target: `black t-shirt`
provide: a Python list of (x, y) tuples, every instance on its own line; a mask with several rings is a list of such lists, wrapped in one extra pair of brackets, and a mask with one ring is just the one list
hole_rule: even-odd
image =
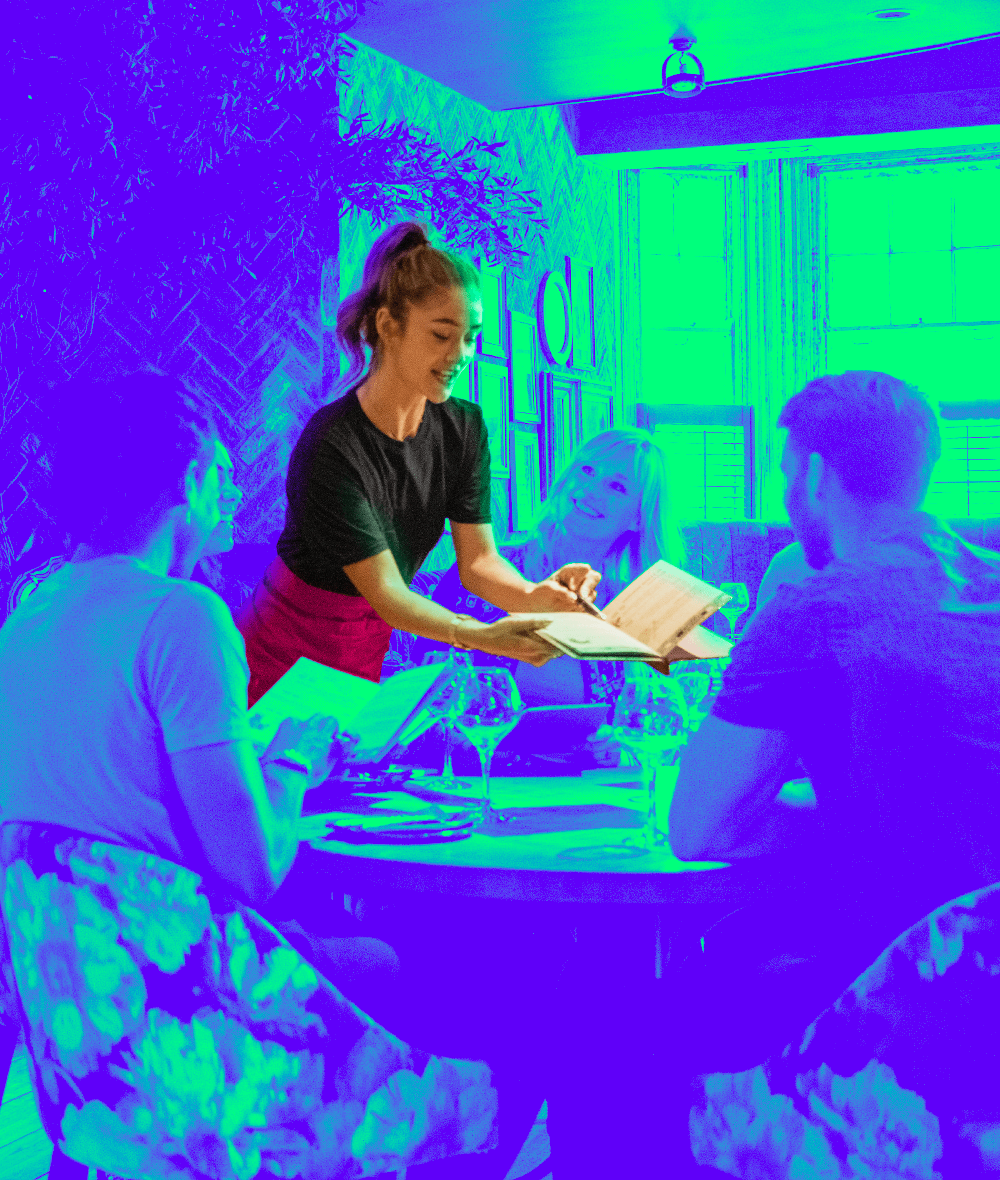
[(869, 906), (902, 915), (908, 906), (916, 918), (963, 892), (1000, 879), (1000, 555), (965, 543), (936, 518), (917, 512), (909, 522), (853, 560), (836, 560), (798, 586), (785, 584), (753, 620), (735, 650), (712, 714), (729, 723), (787, 731), (812, 780), (824, 835), (823, 848), (807, 850), (815, 865), (823, 864), (833, 891), (866, 898)]
[(363, 412), (355, 389), (313, 414), (291, 454), (286, 485), (288, 503), (285, 526), (277, 545), (278, 554), (293, 573), (313, 587), (353, 596), (361, 597), (342, 568), (390, 549), (407, 586), (442, 534), (445, 521), (475, 524), (490, 523), (490, 461), (487, 432), (481, 408), (466, 399), (452, 398), (440, 405), (428, 401), (415, 437), (399, 442), (380, 431)]

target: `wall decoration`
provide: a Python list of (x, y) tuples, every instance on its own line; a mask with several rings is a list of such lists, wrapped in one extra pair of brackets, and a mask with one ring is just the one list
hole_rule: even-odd
[(555, 271), (548, 271), (540, 283), (536, 303), (536, 316), (542, 349), (546, 359), (552, 364), (563, 365), (568, 361), (572, 345), (572, 316), (570, 295), (562, 275)]
[(530, 317), (521, 313), (511, 312), (509, 318), (510, 362), (512, 406), (512, 419), (523, 422), (540, 422), (541, 418), (537, 371), (534, 326)]
[(577, 448), (580, 431), (580, 382), (547, 373), (545, 377), (547, 402), (548, 444), (546, 486), (550, 486)]
[(581, 426), (580, 443), (585, 442), (612, 427), (612, 390), (607, 386), (590, 382), (581, 382)]
[(513, 429), (514, 467), (512, 483), (513, 532), (522, 533), (530, 530), (541, 502), (540, 440), (538, 427), (516, 424)]
[(595, 367), (594, 344), (594, 309), (593, 268), (587, 266), (578, 258), (569, 258), (567, 262), (568, 275), (567, 280), (571, 297), (572, 327), (572, 353), (570, 363), (573, 369), (591, 369)]
[(511, 530), (510, 521), (510, 478), (494, 478), (491, 482), (491, 507), (492, 527), (495, 541), (498, 547), (506, 543)]
[(482, 410), (489, 434), (491, 458), (491, 472), (494, 477), (507, 477), (510, 473), (508, 372), (507, 367), (483, 361), (476, 362), (478, 402)]
[(500, 266), (481, 265), (480, 274), (482, 292), (483, 314), (482, 330), (478, 338), (478, 350), (481, 355), (501, 358), (505, 358), (502, 328), (504, 317), (504, 299), (505, 295), (504, 268)]

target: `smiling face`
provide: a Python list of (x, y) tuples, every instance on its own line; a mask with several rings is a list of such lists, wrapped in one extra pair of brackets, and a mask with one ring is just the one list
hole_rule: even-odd
[(567, 475), (560, 497), (560, 518), (568, 532), (585, 541), (611, 543), (621, 534), (639, 529), (640, 491), (626, 454), (619, 452), (596, 458), (583, 458), (573, 465)]
[(233, 482), (234, 464), (228, 452), (221, 442), (215, 441), (215, 463), (219, 479), (219, 505), (220, 519), (203, 550), (202, 556), (207, 557), (230, 551), (234, 546), (234, 517), (239, 508), (243, 498), (243, 491)]
[(475, 352), (475, 343), (482, 326), (482, 303), (476, 293), (459, 288), (441, 288), (418, 305), (411, 303), (404, 334), (384, 306), (377, 313), (376, 324), (381, 343), (378, 369), (380, 374), (437, 404), (447, 401), (457, 376), (466, 368)]

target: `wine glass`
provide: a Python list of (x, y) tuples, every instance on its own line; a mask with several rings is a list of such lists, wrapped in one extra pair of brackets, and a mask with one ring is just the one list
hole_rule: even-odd
[(431, 708), (441, 722), (444, 732), (444, 759), (440, 781), (440, 789), (447, 793), (456, 793), (459, 784), (453, 770), (453, 745), (457, 719), (463, 710), (466, 680), (473, 666), (471, 652), (458, 650), (452, 647), (446, 652), (433, 651), (424, 656), (423, 664), (446, 663), (451, 671), (449, 680), (431, 704)]
[(513, 676), (505, 668), (472, 669), (466, 676), (463, 706), (455, 722), (458, 728), (479, 753), (483, 777), (482, 814), (476, 830), (486, 829), (507, 821), (508, 817), (493, 810), (490, 803), (490, 768), (495, 749), (503, 739), (518, 723), (525, 710)]
[[(646, 816), (637, 845), (647, 850), (667, 843), (665, 835), (658, 830), (656, 816), (656, 768), (667, 760), (672, 764), (676, 761), (686, 740), (689, 719), (687, 698), (681, 687), (640, 663), (632, 667), (616, 703), (612, 723), (613, 735), (619, 743), (636, 757), (641, 769), (641, 780), (646, 796)], [(636, 847), (636, 838), (627, 838), (625, 844)]]
[(747, 584), (738, 582), (726, 582), (720, 584), (719, 589), (732, 598), (719, 609), (729, 624), (731, 641), (735, 642), (736, 636), (735, 628), (737, 621), (750, 606)]

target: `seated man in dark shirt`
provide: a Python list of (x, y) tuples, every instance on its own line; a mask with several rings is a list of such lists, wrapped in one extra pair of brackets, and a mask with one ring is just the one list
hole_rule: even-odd
[(782, 774), (790, 758), (801, 757), (817, 792), (819, 825), (802, 851), (835, 885), (837, 906), (863, 910), (876, 952), (930, 909), (961, 893), (1000, 880), (1000, 842), (993, 834), (994, 795), (1000, 782), (1000, 555), (965, 542), (942, 521), (919, 510), (941, 447), (934, 413), (915, 391), (885, 374), (851, 373), (815, 381), (789, 402), (778, 422), (789, 430), (781, 466), (786, 478), (785, 504), (812, 575), (781, 586), (744, 632), (711, 715), (686, 751), (670, 816), (671, 843), (680, 857), (731, 859), (794, 846), (798, 816), (775, 804), (774, 774)]
[[(654, 1053), (643, 1065), (633, 1053), (630, 1103), (606, 1114), (607, 1153), (623, 1175), (685, 1176), (693, 1164), (687, 1137), (686, 1074), (748, 1068), (778, 1051), (816, 1016), (908, 926), (949, 899), (1000, 880), (1000, 844), (995, 817), (1000, 774), (1000, 554), (966, 543), (940, 520), (919, 510), (941, 447), (935, 413), (917, 391), (884, 373), (853, 372), (814, 380), (786, 404), (778, 425), (789, 430), (782, 460), (786, 507), (811, 573), (799, 570), (754, 617), (733, 653), (723, 689), (683, 756), (668, 821), (671, 846), (681, 859), (735, 861), (757, 858), (758, 868), (795, 887), (730, 914), (692, 943), (687, 963), (678, 970), (675, 954), (643, 1032)], [(790, 809), (777, 796), (799, 757), (813, 782), (816, 810)], [(591, 1138), (590, 1161), (606, 1158)], [(656, 1129), (645, 1143), (637, 1125)]]

